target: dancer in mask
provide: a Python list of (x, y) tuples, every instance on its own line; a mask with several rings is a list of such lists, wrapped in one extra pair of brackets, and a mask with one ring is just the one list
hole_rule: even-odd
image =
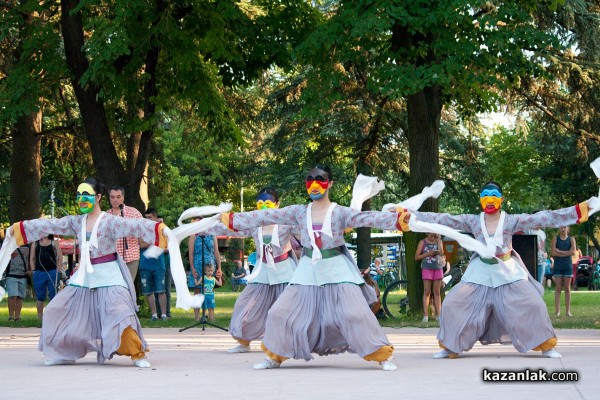
[[(238, 345), (227, 351), (231, 353), (242, 353), (250, 351), (250, 342), (262, 338), (264, 334), (267, 313), (290, 281), (296, 266), (297, 261), (290, 243), (292, 232), (292, 227), (284, 225), (270, 225), (262, 227), (246, 230), (223, 232), (229, 236), (244, 237), (253, 236), (258, 253), (256, 266), (248, 284), (235, 302), (229, 330), (233, 338), (237, 340)], [(260, 190), (257, 199), (257, 209), (262, 210), (279, 208), (279, 198), (277, 192), (272, 188), (268, 187)]]
[(99, 365), (116, 355), (130, 356), (135, 366), (142, 368), (151, 367), (144, 354), (149, 350), (143, 337), (140, 323), (136, 313), (135, 292), (131, 276), (123, 259), (117, 254), (116, 239), (133, 236), (166, 249), (167, 241), (163, 233), (164, 224), (145, 219), (126, 219), (103, 213), (99, 202), (107, 195), (106, 187), (93, 178), (88, 178), (77, 188), (77, 199), (82, 215), (64, 217), (60, 219), (39, 219), (19, 222), (10, 227), (18, 245), (35, 241), (50, 234), (77, 235), (81, 254), (80, 266), (71, 278), (69, 286), (64, 289), (49, 303), (44, 313), (39, 348), (46, 357), (45, 365), (71, 364), (91, 351), (96, 351)]
[(288, 358), (311, 360), (313, 352), (320, 355), (337, 354), (351, 350), (367, 361), (376, 361), (387, 371), (398, 369), (392, 362), (393, 348), (369, 307), (361, 289), (365, 283), (345, 246), (344, 233), (345, 228), (366, 226), (389, 230), (400, 229), (399, 222), (404, 220), (404, 214), (376, 211), (362, 212), (332, 203), (329, 198), (329, 191), (333, 184), (333, 174), (328, 166), (318, 165), (306, 175), (306, 189), (313, 202), (307, 205), (294, 205), (279, 209), (272, 209), (235, 214), (224, 214), (222, 220), (230, 229), (250, 229), (275, 224), (294, 226), (300, 228), (303, 253), (289, 285), (271, 308), (268, 314), (262, 348), (268, 356), (264, 362), (254, 365), (254, 369), (269, 369), (278, 367)]
[(527, 214), (510, 215), (500, 209), (504, 199), (501, 186), (494, 182), (487, 182), (480, 191), (480, 202), (483, 212), (477, 215), (455, 215), (421, 212), (412, 212), (419, 221), (436, 223), (473, 234), (476, 239), (497, 250), (494, 258), (483, 258), (475, 252), (461, 281), (447, 296), (442, 305), (440, 328), (438, 336), (441, 351), (435, 354), (433, 358), (454, 358), (464, 351), (469, 351), (478, 340), (483, 344), (498, 343), (511, 343), (520, 352), (524, 353), (531, 350), (541, 351), (544, 356), (554, 358), (562, 356), (554, 349), (557, 341), (542, 295), (544, 289), (529, 273), (520, 257), (512, 248), (512, 237), (515, 232), (546, 227), (557, 227), (584, 222), (588, 219), (588, 203), (584, 202), (572, 207), (551, 211), (542, 211), (531, 215)]

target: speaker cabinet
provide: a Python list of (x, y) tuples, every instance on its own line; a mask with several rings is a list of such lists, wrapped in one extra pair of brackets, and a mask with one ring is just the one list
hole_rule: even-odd
[(536, 279), (537, 275), (537, 260), (538, 246), (537, 235), (513, 235), (512, 242), (513, 248), (520, 256), (528, 270), (531, 275)]

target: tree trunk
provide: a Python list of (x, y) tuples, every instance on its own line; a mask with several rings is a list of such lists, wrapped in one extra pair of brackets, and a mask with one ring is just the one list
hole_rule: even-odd
[[(371, 260), (371, 254), (372, 250), (371, 243), (371, 228), (367, 227), (360, 227), (356, 228), (357, 236), (357, 262), (359, 269), (363, 270), (370, 266)], [(362, 207), (362, 211), (369, 211), (371, 208), (371, 200), (369, 199), (363, 203)]]
[(9, 206), (11, 223), (23, 220), (39, 218), (41, 207), (39, 193), (40, 186), (41, 146), (40, 136), (42, 127), (42, 111), (37, 111), (19, 118), (13, 130), (10, 184), (11, 192)]
[[(41, 149), (42, 113), (41, 109), (36, 109), (25, 115), (20, 116), (12, 128), (12, 148), (10, 174), (9, 218), (11, 223), (23, 220), (39, 218), (41, 206), (40, 197), (41, 161)], [(19, 38), (11, 55), (15, 64), (23, 61), (23, 46), (26, 27), (39, 17), (37, 11), (28, 11), (28, 13), (21, 11), (22, 23), (19, 27)], [(28, 93), (24, 96), (27, 102), (35, 100), (35, 94)], [(41, 107), (43, 99), (39, 98), (37, 104)], [(16, 7), (18, 3), (6, 4)], [(21, 6), (26, 7), (25, 2), (21, 2)]]
[[(407, 96), (408, 130), (407, 134), (410, 159), (409, 196), (415, 195), (421, 192), (424, 186), (430, 186), (439, 176), (439, 130), (442, 106), (441, 99), (441, 91), (439, 87), (432, 87), (414, 95)], [(405, 237), (407, 273), (410, 308), (413, 312), (422, 310), (423, 285), (419, 266), (414, 257), (419, 239), (424, 238), (423, 234), (407, 233)], [(421, 206), (421, 211), (438, 211), (437, 200), (429, 199)]]
[[(81, 12), (72, 12), (80, 2), (76, 0), (61, 0), (61, 27), (65, 50), (66, 61), (71, 75), (71, 79), (79, 107), (85, 133), (91, 149), (94, 166), (99, 180), (108, 186), (119, 185), (125, 187), (128, 204), (140, 209), (145, 208), (140, 195), (140, 185), (142, 181), (144, 169), (148, 159), (148, 150), (151, 136), (144, 138), (143, 132), (140, 141), (140, 147), (135, 151), (127, 152), (135, 157), (135, 167), (127, 172), (117, 154), (116, 149), (112, 140), (103, 102), (99, 94), (99, 88), (95, 83), (89, 81), (82, 87), (81, 80), (89, 65), (84, 50), (84, 33)], [(154, 86), (154, 78), (151, 82)]]

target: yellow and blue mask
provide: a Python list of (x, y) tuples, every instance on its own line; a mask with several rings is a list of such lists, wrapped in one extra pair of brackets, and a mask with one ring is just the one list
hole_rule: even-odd
[(96, 203), (96, 195), (95, 191), (92, 186), (87, 183), (81, 183), (77, 189), (76, 200), (79, 206), (81, 213), (85, 214), (89, 214), (93, 209)]
[(258, 195), (257, 200), (257, 210), (262, 210), (276, 208), (277, 206), (277, 201), (274, 197), (267, 193), (262, 193)]
[(484, 212), (487, 214), (493, 214), (500, 210), (503, 201), (503, 197), (502, 190), (497, 184), (493, 183), (487, 183), (482, 189), (480, 193), (480, 203)]

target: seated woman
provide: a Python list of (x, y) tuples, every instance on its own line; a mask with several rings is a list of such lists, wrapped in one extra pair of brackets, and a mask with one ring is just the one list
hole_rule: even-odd
[(247, 279), (245, 279), (246, 275), (246, 270), (244, 269), (241, 261), (236, 261), (236, 270), (232, 274), (232, 290), (236, 292), (243, 288), (243, 287), (247, 285)]

